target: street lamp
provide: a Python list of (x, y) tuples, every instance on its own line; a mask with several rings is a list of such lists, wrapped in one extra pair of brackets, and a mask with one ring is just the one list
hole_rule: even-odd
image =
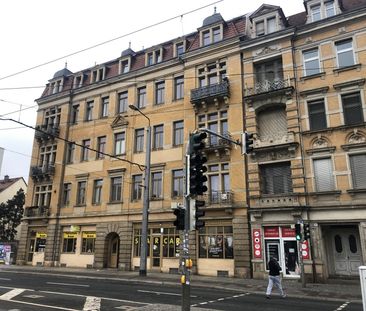
[(147, 255), (148, 245), (147, 241), (148, 233), (148, 222), (149, 200), (150, 179), (151, 145), (151, 129), (150, 118), (145, 115), (137, 106), (133, 105), (129, 105), (129, 108), (133, 110), (138, 112), (148, 120), (148, 126), (146, 132), (147, 133), (146, 138), (146, 157), (145, 164), (144, 189), (142, 220), (141, 242), (140, 249), (140, 259), (139, 276), (146, 276), (147, 264)]

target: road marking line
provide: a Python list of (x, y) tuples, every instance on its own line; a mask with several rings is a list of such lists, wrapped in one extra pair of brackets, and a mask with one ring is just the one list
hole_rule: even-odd
[(19, 289), (13, 289), (10, 291), (0, 296), (0, 300), (10, 300), (25, 291), (25, 289), (21, 289), (17, 288)]
[(36, 306), (49, 308), (53, 309), (69, 311), (81, 311), (78, 309), (73, 309), (60, 307), (49, 305), (40, 304), (36, 303), (32, 303), (18, 300), (10, 300), (10, 302), (18, 303), (20, 304)]
[(9, 278), (0, 278), (0, 280), (8, 281), (12, 280)]
[(339, 311), (340, 311), (347, 307), (349, 303), (350, 305), (350, 302), (348, 301), (346, 302), (340, 306), (336, 309), (334, 310)]
[(90, 287), (90, 285), (83, 284), (67, 283), (50, 282), (46, 282), (46, 284), (55, 285), (73, 286), (84, 287)]
[(218, 302), (230, 299), (242, 297), (250, 294), (248, 293), (242, 293), (244, 294), (240, 294), (226, 297), (215, 299), (217, 300), (214, 300), (203, 302), (197, 304), (191, 305), (191, 307), (195, 307), (199, 305), (203, 305), (210, 304), (217, 302)]
[(221, 298), (217, 299), (217, 301), (222, 301), (226, 299), (224, 298)]
[[(181, 294), (166, 292), (151, 291), (145, 290), (137, 290), (138, 292), (147, 293), (151, 293), (159, 295), (166, 295), (177, 296), (181, 296)], [(189, 297), (196, 298), (197, 298), (197, 296), (192, 295)]]
[(83, 309), (83, 311), (99, 311), (101, 307), (101, 299), (97, 297), (89, 296), (85, 298), (87, 299), (86, 300)]

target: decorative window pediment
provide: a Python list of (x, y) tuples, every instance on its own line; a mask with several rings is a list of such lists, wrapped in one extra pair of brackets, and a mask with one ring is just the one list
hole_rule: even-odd
[(311, 142), (310, 147), (311, 145), (311, 149), (306, 150), (306, 153), (310, 155), (314, 154), (315, 153), (328, 153), (326, 154), (333, 153), (337, 147), (331, 146), (331, 143), (328, 138), (324, 137), (325, 136), (318, 135), (318, 136), (314, 138)]
[(124, 117), (120, 115), (116, 117), (112, 123), (111, 126), (113, 129), (118, 128), (127, 127), (128, 123), (128, 122), (125, 117)]
[(364, 148), (366, 147), (366, 134), (356, 129), (346, 136), (346, 144), (341, 146), (343, 150), (345, 150), (347, 151), (351, 149)]

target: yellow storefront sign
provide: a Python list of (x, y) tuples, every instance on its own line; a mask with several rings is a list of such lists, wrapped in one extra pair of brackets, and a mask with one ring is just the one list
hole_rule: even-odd
[(71, 232), (64, 232), (63, 237), (67, 239), (76, 238), (77, 238), (77, 233)]
[(96, 238), (96, 233), (94, 232), (83, 232), (82, 235), (83, 238)]
[(37, 232), (36, 234), (36, 238), (44, 238), (42, 239), (47, 238), (47, 233), (41, 232)]

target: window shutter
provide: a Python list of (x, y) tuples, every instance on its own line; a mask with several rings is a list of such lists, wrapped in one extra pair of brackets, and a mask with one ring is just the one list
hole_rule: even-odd
[(334, 190), (335, 186), (334, 185), (333, 168), (332, 167), (331, 158), (327, 158), (323, 159), (317, 159), (313, 161), (314, 165), (315, 180), (316, 186), (316, 191), (330, 191)]
[(366, 154), (362, 154), (358, 155), (354, 155), (350, 156), (351, 172), (352, 172), (353, 188), (356, 189), (365, 189), (366, 187)]
[(279, 194), (292, 193), (291, 167), (289, 162), (285, 162), (283, 163), (278, 163), (266, 165), (261, 166), (261, 178), (262, 190), (263, 194)]

